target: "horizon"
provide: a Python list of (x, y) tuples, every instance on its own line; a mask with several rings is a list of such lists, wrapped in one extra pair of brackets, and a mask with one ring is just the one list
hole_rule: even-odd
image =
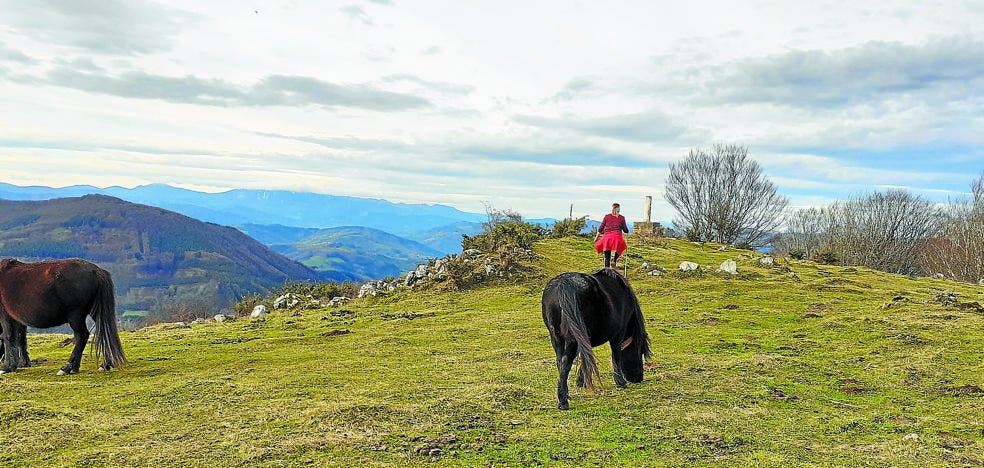
[(854, 5), (803, 5), (771, 0), (742, 3), (715, 1), (651, 3), (496, 2), (484, 8), (430, 1), (408, 4), (387, 0), (244, 5), (240, 2), (144, 1), (30, 3), (0, 0), (0, 119), (0, 160), (6, 172), (3, 182), (18, 186), (123, 188), (159, 184), (207, 193), (243, 190), (289, 191), (453, 207), (467, 213), (484, 213), (484, 203), (531, 217), (560, 219), (570, 214), (599, 218), (617, 201), (629, 220), (642, 220), (644, 196), (653, 196), (653, 219), (670, 225), (676, 213), (662, 198), (668, 166), (683, 159), (691, 149), (719, 143), (744, 145), (792, 208), (820, 206), (877, 191), (904, 189), (938, 204), (968, 196), (971, 182), (984, 173), (984, 100), (984, 8), (970, 1), (926, 5), (890, 0)]

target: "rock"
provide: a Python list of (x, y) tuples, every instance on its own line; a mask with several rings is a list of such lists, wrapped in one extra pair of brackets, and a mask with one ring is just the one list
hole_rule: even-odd
[(737, 274), (737, 265), (734, 260), (728, 259), (723, 262), (717, 271), (727, 273), (733, 275)]
[(477, 249), (467, 249), (462, 252), (462, 255), (468, 257), (478, 255), (482, 252), (481, 251)]
[(417, 275), (415, 270), (412, 270), (408, 272), (404, 282), (404, 286), (409, 287), (411, 286), (419, 279)]
[(945, 275), (942, 273), (938, 273), (934, 275), (935, 280), (936, 279), (945, 279)]
[(220, 323), (225, 321), (227, 317), (223, 314), (216, 314), (213, 318), (216, 322), (220, 322)]
[[(343, 296), (336, 296), (331, 299), (328, 303), (328, 307), (336, 307), (342, 305), (347, 302), (351, 300), (350, 298)], [(360, 288), (359, 297), (364, 297), (362, 288)], [(373, 291), (371, 295), (375, 296), (375, 291)], [(363, 289), (365, 286), (363, 284)]]
[(205, 318), (201, 317), (199, 317), (192, 321), (191, 324), (198, 324), (203, 323), (207, 320)]
[(651, 265), (647, 262), (642, 262), (641, 267), (645, 269), (649, 267)]
[(918, 441), (920, 438), (918, 434), (914, 433), (911, 433), (903, 437), (903, 440), (908, 441), (912, 440), (913, 441)]
[(289, 309), (295, 307), (301, 302), (299, 297), (292, 293), (286, 293), (276, 298), (273, 305), (274, 310), (285, 308)]
[(700, 268), (699, 264), (692, 262), (688, 261), (680, 262), (679, 269), (680, 271), (685, 272), (694, 271)]
[(184, 322), (174, 322), (172, 323), (167, 323), (162, 326), (162, 330), (168, 330), (183, 329), (190, 328), (190, 325)]
[(724, 245), (722, 245), (722, 246), (718, 248), (718, 251), (724, 252), (728, 250), (728, 247)]
[(266, 306), (262, 304), (255, 306), (253, 310), (250, 315), (250, 319), (262, 318), (266, 317), (269, 312)]
[(773, 257), (763, 257), (758, 260), (759, 264), (770, 266), (775, 264), (775, 261)]
[(981, 278), (978, 283), (980, 285), (978, 286), (984, 287), (984, 278)]

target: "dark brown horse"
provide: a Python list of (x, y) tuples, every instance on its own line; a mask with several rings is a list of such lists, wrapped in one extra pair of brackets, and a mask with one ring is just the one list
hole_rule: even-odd
[(650, 355), (649, 341), (642, 312), (634, 292), (626, 279), (614, 269), (604, 269), (592, 275), (575, 272), (564, 273), (552, 279), (545, 287), (542, 298), (542, 312), (556, 355), (559, 378), (557, 386), (558, 408), (569, 409), (568, 377), (576, 357), (580, 355), (582, 362), (577, 381), (578, 386), (594, 389), (600, 375), (592, 348), (609, 342), (611, 348), (615, 382), (618, 387), (624, 388), (628, 382), (637, 383), (642, 382), (644, 359)]
[(115, 313), (114, 285), (108, 272), (87, 261), (76, 259), (26, 263), (13, 259), (0, 260), (0, 334), (4, 347), (4, 359), (0, 373), (10, 372), (30, 364), (26, 344), (26, 326), (48, 328), (68, 323), (74, 332), (75, 345), (67, 364), (59, 370), (58, 375), (78, 373), (83, 352), (90, 335), (85, 318), (91, 316), (95, 324), (97, 360), (101, 354), (103, 360), (100, 370), (106, 370), (124, 365), (126, 360), (119, 337)]

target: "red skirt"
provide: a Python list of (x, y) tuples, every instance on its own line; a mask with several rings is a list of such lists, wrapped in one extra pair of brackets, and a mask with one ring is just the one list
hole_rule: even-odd
[(620, 255), (627, 247), (626, 243), (622, 235), (621, 231), (609, 231), (604, 234), (601, 239), (595, 243), (595, 248), (598, 253), (602, 252), (606, 250), (614, 250)]

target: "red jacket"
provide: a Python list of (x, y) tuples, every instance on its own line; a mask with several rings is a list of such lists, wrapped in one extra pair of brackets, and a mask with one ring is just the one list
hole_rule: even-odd
[(626, 224), (624, 216), (618, 215), (617, 217), (610, 214), (606, 214), (598, 230), (599, 233), (618, 231), (628, 233), (629, 231)]

